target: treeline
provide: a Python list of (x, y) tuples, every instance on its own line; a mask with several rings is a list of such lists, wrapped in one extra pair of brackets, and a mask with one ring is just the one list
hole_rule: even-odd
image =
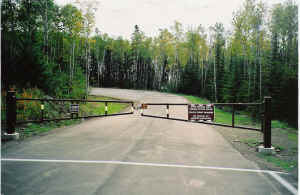
[(2, 4), (2, 87), (7, 88), (11, 86), (22, 87), (27, 86), (37, 86), (47, 93), (56, 96), (85, 97), (89, 84), (99, 87), (112, 87), (155, 90), (184, 93), (205, 97), (214, 102), (261, 102), (264, 96), (273, 96), (273, 118), (284, 120), (297, 127), (298, 117), (297, 109), (298, 101), (298, 8), (295, 2), (289, 0), (281, 4), (277, 4), (270, 8), (260, 2), (253, 0), (246, 0), (241, 8), (234, 13), (231, 30), (225, 30), (223, 24), (218, 23), (206, 29), (202, 26), (184, 29), (183, 25), (176, 21), (170, 28), (160, 29), (158, 37), (147, 37), (137, 24), (130, 39), (119, 38), (112, 38), (96, 29), (95, 33), (91, 36), (94, 23), (95, 4), (85, 4), (79, 1), (76, 7), (69, 5), (60, 8), (50, 0), (37, 1), (23, 0), (18, 1), (4, 0)]
[(1, 17), (2, 21), (1, 25), (2, 31), (1, 41), (2, 63), (2, 89), (7, 90), (12, 87), (19, 89), (37, 87), (42, 90), (47, 94), (59, 97), (85, 97), (88, 80), (87, 72), (90, 59), (90, 44), (94, 40), (89, 38), (94, 24), (94, 16), (95, 12), (93, 2), (90, 3), (77, 1), (78, 9), (72, 5), (68, 5), (60, 7), (54, 3), (54, 0), (42, 0), (38, 1), (34, 0), (3, 0), (1, 4)]

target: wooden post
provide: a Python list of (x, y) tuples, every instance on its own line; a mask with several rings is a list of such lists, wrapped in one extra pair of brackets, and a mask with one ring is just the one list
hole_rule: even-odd
[(75, 103), (71, 101), (70, 110), (70, 115), (72, 116), (70, 116), (73, 120), (74, 116), (72, 109), (72, 105)]
[(109, 114), (108, 113), (108, 104), (109, 103), (105, 102), (105, 115)]
[(41, 104), (41, 122), (43, 122), (44, 116), (44, 101), (42, 101)]
[(6, 98), (6, 109), (7, 107), (6, 113), (7, 129), (7, 133), (9, 134), (13, 134), (15, 133), (16, 117), (16, 92), (14, 91), (8, 91)]
[(235, 107), (233, 103), (232, 108), (232, 126), (234, 129), (235, 121)]
[(134, 113), (134, 103), (131, 103), (131, 113)]
[(261, 114), (261, 132), (265, 133), (264, 132), (264, 114)]
[(169, 118), (169, 104), (167, 104), (166, 107), (167, 118)]
[(77, 119), (79, 116), (80, 106), (80, 102), (73, 102), (78, 105), (78, 111), (75, 115)]
[(188, 121), (190, 121), (190, 113), (189, 115), (191, 105), (189, 103), (188, 108)]
[(264, 129), (263, 127), (264, 133), (264, 148), (271, 148), (271, 97), (264, 97)]

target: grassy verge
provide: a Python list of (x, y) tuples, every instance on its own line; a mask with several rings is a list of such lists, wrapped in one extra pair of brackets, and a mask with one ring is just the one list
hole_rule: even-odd
[[(40, 123), (30, 123), (23, 126), (18, 127), (17, 129), (20, 133), (23, 138), (38, 134), (47, 132), (55, 128), (72, 125), (80, 123), (82, 121), (79, 119), (75, 119), (71, 120), (55, 121)], [(93, 102), (89, 102), (85, 103), (80, 103), (80, 109), (79, 114), (80, 116), (97, 115), (101, 115), (105, 113), (105, 103)], [(123, 110), (129, 106), (129, 104), (115, 103), (108, 103), (108, 114), (112, 114), (121, 112)], [(89, 96), (88, 99), (91, 100), (118, 100), (109, 97), (95, 96)], [(69, 109), (65, 107), (70, 105), (68, 105), (64, 105), (64, 108), (59, 108), (59, 109), (63, 110), (67, 110)], [(53, 112), (57, 112), (57, 110), (50, 110)], [(59, 114), (56, 118), (60, 118)], [(66, 114), (68, 113), (63, 113)]]
[(289, 172), (291, 171), (297, 166), (298, 162), (296, 160), (288, 161), (282, 159), (272, 155), (262, 154), (259, 153), (258, 155), (259, 157), (264, 159), (268, 162), (273, 164), (278, 167), (282, 168), (284, 170)]
[[(261, 154), (256, 152), (256, 147), (263, 143), (263, 136), (261, 133), (253, 131), (242, 131), (238, 129), (220, 127), (216, 128), (234, 147), (248, 158), (253, 161), (257, 162), (263, 169), (277, 169), (282, 170), (290, 172), (296, 177), (298, 177), (297, 173), (298, 159), (298, 130), (289, 126), (289, 125), (283, 122), (276, 120), (272, 120), (272, 144), (276, 151), (276, 155), (267, 155)], [(220, 123), (231, 124), (232, 116), (231, 110), (227, 111), (223, 107), (223, 109), (216, 108), (215, 113), (215, 122)], [(254, 123), (249, 114), (245, 112), (240, 112), (234, 116), (238, 125), (251, 125), (259, 126), (259, 123)], [(192, 103), (197, 104), (205, 104), (209, 103), (209, 101), (198, 97), (187, 95), (180, 94)]]

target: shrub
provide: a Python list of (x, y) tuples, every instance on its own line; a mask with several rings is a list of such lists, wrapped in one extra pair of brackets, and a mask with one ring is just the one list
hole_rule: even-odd
[[(37, 101), (28, 101), (22, 100), (24, 101), (18, 101), (17, 104), (17, 120), (26, 120), (30, 119), (33, 120), (38, 119), (40, 118), (41, 108), (41, 102)], [(18, 98), (42, 98), (44, 97), (44, 93), (40, 90), (37, 88), (30, 88), (28, 89), (22, 89), (21, 91), (17, 91), (16, 96)]]

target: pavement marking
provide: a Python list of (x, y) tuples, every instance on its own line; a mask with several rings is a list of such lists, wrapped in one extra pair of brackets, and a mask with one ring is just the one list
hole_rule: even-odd
[(89, 164), (108, 164), (129, 165), (143, 166), (162, 167), (169, 167), (182, 168), (203, 169), (219, 170), (232, 171), (246, 172), (263, 173), (267, 173), (271, 174), (272, 173), (283, 174), (287, 174), (289, 173), (275, 171), (265, 170), (250, 169), (236, 168), (216, 167), (212, 166), (196, 166), (190, 165), (172, 164), (152, 163), (131, 162), (119, 161), (113, 161), (93, 160), (62, 160), (42, 159), (23, 159), (5, 158), (1, 158), (1, 161), (20, 162), (38, 162), (59, 163), (68, 163)]
[(297, 189), (289, 183), (284, 179), (277, 174), (278, 173), (273, 172), (269, 172), (270, 175), (274, 178), (285, 187), (289, 190), (292, 194), (297, 195), (298, 193)]

